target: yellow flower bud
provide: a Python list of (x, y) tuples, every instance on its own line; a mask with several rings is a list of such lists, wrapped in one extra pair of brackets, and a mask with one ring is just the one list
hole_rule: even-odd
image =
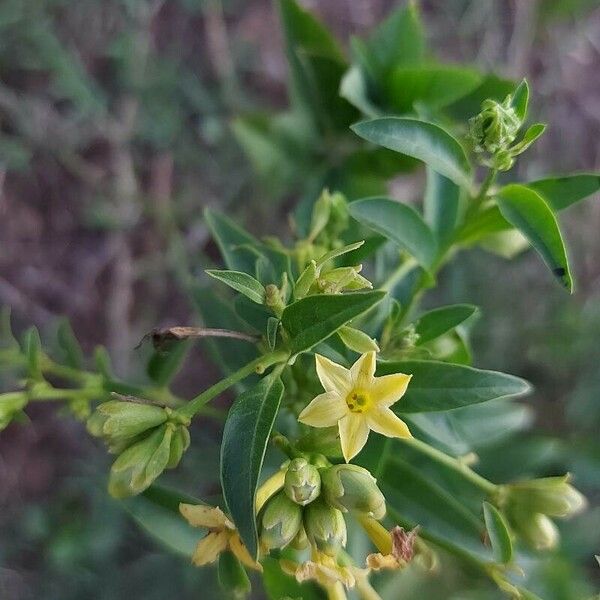
[(323, 497), (329, 504), (343, 512), (350, 511), (368, 515), (381, 520), (386, 512), (385, 498), (377, 486), (375, 478), (364, 468), (351, 464), (340, 464), (332, 467), (322, 472)]
[(308, 505), (304, 511), (304, 525), (307, 536), (311, 543), (315, 545), (320, 551), (332, 556), (336, 555), (340, 548), (346, 546), (347, 534), (345, 521), (341, 511), (325, 503), (322, 499), (318, 500)]
[(268, 552), (272, 549), (286, 547), (297, 536), (302, 524), (302, 510), (299, 505), (288, 498), (285, 492), (279, 492), (268, 501), (262, 514), (260, 539), (262, 547)]
[(316, 467), (312, 465), (304, 458), (297, 458), (292, 460), (286, 472), (285, 479), (285, 492), (290, 499), (297, 504), (304, 506), (315, 500), (319, 496), (321, 488), (321, 478)]

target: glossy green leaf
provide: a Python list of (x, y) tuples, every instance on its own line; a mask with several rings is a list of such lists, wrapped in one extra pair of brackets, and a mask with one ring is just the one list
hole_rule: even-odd
[(379, 303), (385, 296), (385, 292), (379, 291), (371, 292), (361, 292), (338, 295), (313, 295), (297, 301), (286, 307), (282, 316), (282, 323), (290, 338), (290, 349), (293, 355), (308, 350), (334, 333), (342, 326)]
[(349, 205), (350, 214), (359, 222), (386, 237), (414, 256), (424, 268), (430, 268), (435, 260), (437, 252), (437, 244), (433, 234), (420, 215), (412, 207), (390, 199), (377, 197), (355, 201)]
[(385, 375), (395, 373), (405, 373), (413, 376), (404, 397), (392, 406), (397, 413), (425, 412), (450, 410), (499, 398), (519, 396), (531, 391), (530, 384), (521, 378), (500, 372), (477, 369), (471, 367), (435, 361), (416, 361), (384, 362), (378, 364), (377, 375)]
[(427, 167), (426, 171), (427, 177), (426, 191), (424, 201), (424, 217), (425, 221), (436, 235), (440, 244), (445, 244), (450, 240), (457, 225), (459, 215), (460, 197), (460, 188), (452, 181)]
[(245, 273), (237, 271), (217, 270), (205, 270), (208, 275), (226, 284), (235, 290), (243, 294), (257, 304), (263, 304), (265, 297), (265, 289), (262, 284), (253, 277)]
[(418, 344), (424, 344), (444, 334), (457, 326), (473, 315), (477, 311), (477, 307), (473, 305), (463, 304), (458, 304), (441, 307), (427, 312), (419, 317), (415, 324), (415, 332), (419, 335)]
[(573, 286), (565, 248), (556, 218), (545, 200), (535, 191), (525, 186), (517, 184), (513, 184), (504, 187), (499, 192), (497, 198), (498, 205), (503, 216), (525, 236), (539, 253), (553, 274), (568, 291), (572, 292)]
[(524, 78), (513, 93), (511, 105), (514, 109), (517, 116), (522, 121), (526, 118), (528, 109), (529, 97), (529, 89), (527, 81)]
[(511, 538), (508, 527), (502, 515), (493, 505), (486, 501), (483, 501), (483, 509), (484, 519), (488, 536), (494, 555), (496, 561), (502, 563), (507, 563), (512, 560), (513, 550)]
[(557, 177), (546, 178), (526, 183), (527, 187), (532, 189), (542, 196), (554, 211), (562, 210), (583, 199), (596, 193), (600, 190), (600, 174), (576, 174)]
[(541, 123), (536, 123), (529, 127), (525, 133), (521, 141), (511, 147), (510, 152), (512, 156), (516, 156), (526, 151), (546, 130), (546, 125)]
[(137, 496), (119, 501), (125, 509), (141, 528), (162, 545), (173, 551), (189, 558), (192, 554), (203, 533), (201, 529), (191, 527), (179, 513), (179, 503), (204, 504), (200, 500), (170, 489), (154, 485)]
[(31, 327), (25, 332), (23, 340), (24, 351), (27, 361), (27, 371), (28, 377), (38, 380), (43, 379), (41, 368), (42, 349), (40, 336), (36, 327)]
[(256, 490), (268, 441), (279, 407), (284, 389), (281, 380), (265, 376), (257, 385), (238, 396), (229, 412), (224, 430), (221, 448), (221, 481), (225, 502), (239, 533), (251, 556), (256, 557), (258, 552), (258, 536), (254, 510)]
[(481, 82), (481, 76), (477, 71), (468, 68), (445, 65), (422, 65), (417, 67), (397, 66), (385, 79), (384, 85), (386, 97), (391, 107), (395, 110), (404, 113), (412, 111), (416, 104), (421, 104), (431, 110), (439, 110), (473, 91)]
[(437, 125), (416, 119), (396, 117), (385, 117), (361, 122), (352, 126), (353, 131), (361, 137), (373, 143), (415, 158), (424, 162), (437, 172), (445, 176), (459, 185), (470, 186), (471, 180), (471, 168), (464, 150), (458, 141), (442, 128)]

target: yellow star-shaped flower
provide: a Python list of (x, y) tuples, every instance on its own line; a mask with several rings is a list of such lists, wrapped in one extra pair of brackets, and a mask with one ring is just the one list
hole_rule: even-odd
[(381, 377), (375, 377), (376, 359), (375, 351), (364, 354), (348, 369), (320, 355), (316, 354), (316, 372), (326, 392), (314, 398), (298, 417), (299, 421), (314, 427), (328, 427), (338, 424), (343, 455), (347, 463), (359, 453), (366, 443), (370, 429), (388, 437), (412, 437), (407, 425), (393, 413), (390, 407), (403, 396), (412, 376), (400, 373), (392, 374)]
[(230, 519), (222, 512), (220, 508), (203, 505), (195, 505), (180, 503), (179, 508), (182, 515), (192, 527), (208, 528), (209, 533), (199, 541), (192, 557), (192, 562), (197, 566), (202, 566), (215, 562), (220, 553), (228, 549), (247, 567), (257, 570), (262, 571), (262, 565), (253, 560)]

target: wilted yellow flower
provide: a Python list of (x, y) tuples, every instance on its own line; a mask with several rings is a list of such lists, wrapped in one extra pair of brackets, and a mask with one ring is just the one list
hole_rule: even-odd
[(347, 463), (359, 453), (366, 443), (370, 429), (389, 437), (412, 437), (407, 425), (392, 412), (390, 406), (403, 396), (412, 376), (400, 373), (387, 375), (382, 377), (375, 377), (376, 359), (376, 352), (369, 352), (362, 355), (349, 370), (320, 355), (316, 354), (316, 365), (317, 375), (326, 392), (315, 397), (299, 416), (301, 422), (314, 427), (327, 427), (338, 424), (343, 455)]
[(262, 572), (262, 566), (252, 558), (247, 550), (233, 524), (219, 508), (202, 505), (194, 505), (182, 503), (178, 506), (181, 513), (191, 526), (206, 528), (210, 532), (199, 541), (192, 557), (192, 562), (197, 566), (202, 566), (215, 562), (221, 552), (229, 549), (245, 566)]
[(280, 563), (283, 571), (295, 577), (297, 581), (301, 583), (308, 580), (313, 580), (326, 589), (331, 589), (340, 584), (347, 588), (352, 588), (355, 584), (355, 578), (350, 567), (339, 566), (335, 558), (325, 553), (313, 548), (311, 555), (311, 559), (300, 564), (287, 560), (281, 560)]

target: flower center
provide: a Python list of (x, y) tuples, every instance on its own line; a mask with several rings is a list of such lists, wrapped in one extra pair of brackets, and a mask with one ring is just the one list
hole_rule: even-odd
[(365, 390), (359, 389), (353, 389), (347, 396), (345, 400), (348, 407), (351, 412), (356, 413), (363, 413), (370, 407), (371, 401), (369, 394)]

